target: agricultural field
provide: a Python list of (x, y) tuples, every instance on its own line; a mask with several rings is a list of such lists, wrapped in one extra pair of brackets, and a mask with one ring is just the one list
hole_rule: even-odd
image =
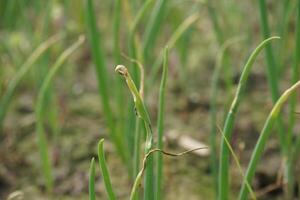
[(230, 200), (234, 199), (289, 200), (300, 199), (300, 0), (259, 0), (249, 1), (227, 0), (28, 0), (0, 0), (0, 200), (79, 200), (83, 199), (134, 200)]

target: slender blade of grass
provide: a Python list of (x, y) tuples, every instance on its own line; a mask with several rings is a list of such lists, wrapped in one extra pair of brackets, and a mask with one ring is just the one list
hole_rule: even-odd
[(211, 0), (212, 1), (207, 1), (207, 6), (209, 15), (212, 22), (212, 23), (214, 30), (215, 35), (218, 42), (220, 44), (224, 43), (224, 38), (223, 31), (221, 29), (217, 14), (216, 15), (216, 10), (214, 5), (213, 5), (215, 1)]
[[(128, 41), (129, 55), (132, 59), (137, 60), (143, 62), (143, 55), (141, 55), (142, 50), (140, 50), (140, 42), (137, 34), (136, 33), (139, 24), (152, 4), (154, 0), (145, 0), (136, 15), (133, 19), (131, 25), (130, 23), (129, 36)], [(136, 151), (133, 153), (135, 153), (135, 157), (134, 162), (136, 167), (138, 166), (138, 160), (140, 160), (136, 157), (138, 156), (139, 152), (136, 152), (140, 149), (138, 140), (140, 136), (139, 135), (142, 128), (143, 128), (140, 123), (140, 120), (135, 119), (136, 117), (132, 111), (132, 105), (130, 102), (129, 106), (128, 119), (127, 125), (128, 123), (127, 131), (126, 135), (129, 136), (132, 134), (132, 130), (135, 130), (135, 140), (136, 138), (134, 145), (133, 145)], [(134, 84), (138, 87), (140, 87), (140, 81), (139, 68), (137, 63), (133, 61), (132, 66), (132, 78), (134, 82)], [(136, 168), (135, 167), (134, 171), (138, 170)], [(130, 138), (128, 137), (128, 139), (132, 139)]]
[[(291, 95), (289, 103), (289, 125), (287, 138), (288, 152), (291, 153), (290, 155), (287, 172), (287, 177), (288, 187), (287, 194), (289, 199), (291, 199), (293, 194), (294, 186), (294, 164), (293, 145), (292, 137), (295, 124), (295, 112), (297, 101), (297, 92), (295, 92), (295, 93)], [(295, 50), (294, 59), (292, 69), (292, 84), (296, 83), (299, 79), (300, 77), (299, 72), (300, 74), (300, 0), (298, 0), (297, 13), (296, 25)]]
[[(300, 77), (300, 1), (298, 1), (298, 10), (296, 22), (296, 29), (295, 36), (296, 34), (295, 41), (295, 51), (292, 69), (292, 84), (296, 83), (298, 81)], [(293, 128), (295, 123), (295, 116), (294, 112), (296, 107), (297, 99), (297, 93), (295, 93), (291, 95), (289, 103), (290, 108), (289, 109), (289, 125), (288, 142), (287, 144), (290, 148), (290, 144), (291, 144)]]
[[(125, 78), (128, 87), (133, 97), (136, 111), (138, 116), (139, 117), (143, 120), (146, 133), (145, 154), (146, 154), (152, 150), (153, 146), (153, 137), (151, 121), (146, 107), (140, 94), (126, 67), (122, 65), (118, 65), (115, 70), (117, 72)], [(153, 200), (154, 198), (154, 188), (153, 181), (154, 183), (153, 166), (153, 156), (149, 156), (148, 161), (148, 166), (145, 173), (145, 181), (144, 196), (144, 200)]]
[[(121, 60), (121, 56), (120, 37), (120, 29), (121, 15), (123, 2), (120, 0), (115, 0), (114, 2), (114, 6), (113, 27), (113, 49), (114, 63), (119, 64)], [(126, 110), (124, 104), (124, 96), (122, 80), (118, 79), (116, 80), (115, 81), (115, 88), (117, 99), (116, 103), (117, 105), (118, 114), (118, 118), (122, 120), (118, 120), (117, 123), (118, 130), (117, 131), (119, 135), (122, 135), (124, 131), (125, 126), (125, 122), (123, 120), (124, 119), (126, 118), (125, 113), (126, 115)], [(128, 148), (129, 149), (129, 153), (131, 153), (130, 148), (131, 147), (130, 142), (127, 135), (126, 134), (127, 139), (127, 143), (125, 144)], [(131, 131), (130, 134), (132, 135)]]
[[(274, 56), (271, 44), (270, 44), (266, 46), (265, 50), (265, 54), (267, 66), (267, 75), (273, 103), (275, 103), (279, 97), (279, 90), (277, 76), (278, 76), (277, 72), (278, 68)], [(264, 0), (259, 0), (260, 20), (261, 27), (262, 31), (262, 35), (264, 39), (270, 37), (270, 33), (268, 19), (266, 1)], [(287, 154), (287, 146), (286, 142), (287, 142), (286, 138), (284, 135), (284, 129), (282, 120), (279, 116), (278, 121), (278, 129), (279, 139), (283, 153)]]
[[(278, 100), (272, 109), (264, 125), (259, 138), (256, 144), (249, 163), (245, 177), (246, 180), (250, 183), (251, 183), (255, 173), (256, 167), (263, 153), (265, 146), (266, 143), (269, 137), (272, 132), (271, 132), (274, 125), (283, 105), (288, 99), (300, 86), (300, 81), (298, 81), (283, 93), (281, 97)], [(245, 185), (245, 182), (243, 182), (242, 187), (240, 191), (239, 198), (239, 200), (246, 200), (248, 195), (248, 192)]]
[[(160, 85), (159, 96), (159, 108), (158, 112), (157, 131), (158, 136), (157, 147), (159, 149), (163, 149), (163, 142), (164, 122), (164, 116), (165, 108), (164, 110), (165, 104), (165, 91), (168, 72), (168, 47), (165, 47), (164, 51), (163, 66), (163, 71)], [(155, 200), (160, 200), (162, 197), (162, 192), (161, 194), (162, 189), (163, 171), (163, 164), (162, 155), (158, 154), (156, 158), (156, 183)]]
[(142, 129), (141, 125), (142, 125), (141, 119), (137, 118), (136, 117), (136, 122), (134, 140), (134, 153), (133, 168), (134, 166), (133, 173), (133, 177), (136, 177), (138, 174), (140, 166), (140, 153), (141, 143)]
[(38, 95), (35, 114), (36, 114), (36, 131), (41, 162), (42, 164), (42, 173), (43, 173), (46, 184), (47, 191), (51, 193), (53, 186), (52, 167), (49, 158), (48, 145), (43, 125), (43, 108), (47, 91), (54, 77), (62, 66), (66, 59), (84, 42), (84, 37), (80, 36), (77, 42), (76, 42), (63, 52), (50, 70), (42, 84)]
[(113, 189), (110, 178), (109, 172), (106, 165), (105, 156), (103, 147), (104, 139), (101, 139), (98, 144), (98, 154), (99, 164), (102, 175), (106, 190), (108, 197), (109, 200), (116, 200), (116, 197), (114, 192)]
[(289, 38), (288, 36), (287, 38), (287, 32), (292, 8), (293, 6), (291, 2), (293, 1), (289, 0), (283, 0), (282, 3), (282, 11), (280, 17), (280, 23), (278, 23), (278, 31), (279, 35), (282, 39), (279, 44), (279, 45), (276, 57), (277, 57), (278, 68), (277, 73), (278, 77), (280, 77), (280, 75), (283, 71), (285, 68), (284, 59), (285, 53), (284, 53), (286, 50), (285, 45)]
[[(278, 85), (279, 83), (278, 78), (280, 74), (278, 73), (280, 69), (279, 69), (274, 57), (273, 50), (271, 44), (270, 44), (266, 46), (265, 51), (265, 55), (267, 67), (267, 74), (269, 85), (270, 90), (273, 103), (275, 104), (279, 97), (279, 89)], [(280, 115), (277, 119), (277, 125), (279, 140), (280, 145), (282, 153), (285, 158), (284, 175), (284, 179), (288, 179), (288, 173), (289, 168), (288, 159), (290, 156), (289, 148), (289, 144), (288, 144), (290, 139), (289, 132), (286, 135), (286, 127), (285, 129), (283, 120)], [(270, 36), (270, 32), (268, 20), (268, 12), (266, 0), (259, 0), (260, 21), (261, 27), (261, 31), (263, 38), (267, 38)]]
[[(199, 14), (192, 14), (192, 15), (186, 18), (178, 27), (173, 33), (168, 41), (167, 40), (166, 46), (168, 46), (168, 49), (172, 49), (175, 45), (176, 43), (186, 30), (192, 25), (199, 19)], [(164, 60), (160, 57), (158, 57), (153, 66), (153, 67), (150, 72), (150, 78), (148, 86), (149, 85), (153, 85), (156, 76), (159, 71), (161, 65), (163, 61)]]
[[(132, 24), (130, 25), (129, 46), (129, 53), (131, 58), (138, 60), (144, 60), (140, 57), (142, 56), (138, 56), (138, 39), (136, 35), (137, 28), (142, 19), (146, 13), (146, 12), (150, 7), (153, 1), (154, 0), (146, 0), (136, 15), (136, 16), (133, 20)], [(133, 79), (137, 86), (139, 87), (139, 80), (138, 71), (138, 67), (136, 63), (133, 63), (132, 68), (133, 66)]]
[(226, 144), (229, 149), (236, 164), (240, 173), (242, 176), (245, 182), (245, 184), (249, 193), (251, 194), (251, 198), (254, 200), (256, 200), (256, 197), (254, 192), (251, 187), (249, 183), (245, 178), (245, 176), (240, 163), (238, 158), (233, 149), (230, 143), (225, 136), (222, 130), (219, 127), (219, 132), (220, 132)]
[(49, 47), (57, 42), (61, 39), (62, 39), (62, 35), (58, 34), (51, 37), (37, 47), (20, 68), (16, 74), (9, 83), (8, 87), (0, 101), (0, 131), (1, 133), (5, 117), (10, 103), (16, 88), (22, 79), (34, 65), (33, 65), (40, 57)]
[[(235, 96), (233, 100), (229, 111), (226, 118), (224, 128), (223, 127), (225, 137), (229, 140), (231, 139), (235, 118), (237, 112), (245, 89), (247, 80), (248, 78), (254, 62), (260, 51), (271, 41), (275, 39), (279, 39), (279, 37), (272, 37), (263, 41), (252, 53), (246, 63), (243, 69)], [(229, 199), (229, 150), (225, 142), (224, 137), (221, 141), (220, 159), (219, 174), (219, 184), (218, 188), (219, 190), (218, 195), (218, 199), (225, 200)]]
[[(279, 96), (278, 84), (277, 77), (277, 67), (273, 53), (271, 45), (270, 44), (265, 47), (265, 53), (267, 64), (267, 74), (273, 102), (276, 102)], [(262, 35), (264, 39), (266, 39), (270, 37), (270, 33), (268, 21), (267, 10), (266, 1), (264, 0), (259, 0), (260, 21), (261, 25)]]
[[(223, 31), (221, 25), (220, 27), (218, 12), (215, 7), (216, 1), (212, 0), (208, 1), (207, 2), (208, 11), (211, 22), (212, 23), (216, 39), (220, 47), (224, 43), (225, 41), (224, 31)], [(232, 98), (231, 97), (233, 84), (232, 79), (232, 71), (230, 63), (230, 59), (228, 55), (225, 52), (223, 62), (225, 71), (225, 75), (226, 89), (229, 95), (228, 99)]]
[(210, 99), (210, 124), (211, 132), (210, 136), (211, 156), (211, 165), (212, 173), (214, 178), (214, 182), (216, 191), (215, 192), (217, 196), (218, 188), (218, 168), (217, 147), (216, 128), (215, 124), (217, 120), (217, 107), (216, 102), (217, 98), (218, 86), (220, 79), (220, 75), (223, 67), (222, 63), (225, 55), (225, 51), (232, 45), (235, 43), (240, 42), (242, 38), (238, 37), (239, 38), (233, 38), (226, 41), (221, 47), (218, 53), (217, 54), (216, 63), (212, 78), (210, 92), (211, 90)]
[(95, 160), (96, 159), (92, 158), (90, 166), (89, 175), (89, 200), (94, 200), (96, 199), (95, 190)]
[(144, 57), (147, 61), (150, 58), (152, 58), (152, 53), (155, 42), (158, 34), (160, 30), (160, 27), (163, 21), (163, 19), (165, 12), (167, 4), (167, 0), (158, 0), (155, 5), (150, 18), (149, 22), (147, 23), (145, 32), (143, 49), (144, 51)]
[(86, 6), (85, 4), (86, 24), (87, 25), (89, 44), (90, 42), (92, 56), (95, 64), (96, 74), (97, 76), (99, 93), (102, 101), (103, 111), (106, 122), (108, 125), (112, 139), (120, 156), (124, 163), (128, 164), (128, 152), (127, 152), (123, 141), (121, 136), (117, 135), (116, 126), (113, 115), (109, 100), (108, 80), (107, 79), (108, 75), (106, 67), (104, 54), (102, 48), (102, 39), (101, 35), (97, 29), (96, 20), (93, 3), (93, 0), (85, 0)]
[(118, 65), (115, 69), (115, 71), (124, 77), (127, 85), (132, 95), (137, 113), (142, 120), (144, 121), (147, 126), (151, 126), (151, 121), (148, 112), (141, 96), (131, 76), (126, 67), (122, 65)]

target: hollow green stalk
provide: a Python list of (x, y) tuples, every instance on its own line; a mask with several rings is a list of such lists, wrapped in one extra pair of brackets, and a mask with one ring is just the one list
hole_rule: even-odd
[[(265, 51), (265, 55), (267, 66), (267, 75), (273, 103), (275, 104), (275, 103), (279, 97), (278, 76), (279, 76), (278, 71), (279, 70), (273, 54), (272, 46), (270, 44), (266, 46)], [(289, 140), (290, 136), (286, 134), (286, 127), (285, 129), (283, 120), (280, 115), (277, 119), (277, 125), (279, 141), (282, 153), (283, 154), (285, 163), (284, 164), (284, 179), (288, 179), (289, 170), (288, 163), (288, 158), (290, 154), (289, 149)], [(270, 35), (270, 33), (268, 21), (268, 11), (267, 7), (266, 2), (265, 0), (259, 0), (260, 19), (261, 29), (262, 34), (263, 38), (268, 38)]]
[(38, 96), (36, 107), (36, 131), (37, 137), (40, 156), (42, 167), (42, 173), (43, 173), (46, 184), (47, 191), (51, 193), (53, 186), (52, 167), (49, 158), (48, 146), (46, 137), (43, 125), (43, 107), (45, 103), (45, 99), (47, 91), (54, 77), (62, 66), (66, 59), (84, 42), (84, 37), (80, 36), (77, 42), (72, 45), (62, 53), (58, 59), (50, 69), (50, 70), (44, 80), (39, 91)]
[(141, 125), (142, 125), (141, 119), (137, 118), (136, 117), (136, 122), (134, 140), (134, 152), (133, 157), (134, 155), (133, 164), (133, 177), (136, 177), (139, 171), (140, 165), (140, 158), (141, 136), (142, 129)]
[(98, 144), (98, 154), (99, 164), (103, 179), (107, 195), (109, 200), (116, 200), (116, 197), (114, 192), (113, 189), (110, 178), (109, 172), (106, 164), (104, 151), (103, 147), (104, 139), (101, 139)]
[[(139, 92), (133, 81), (133, 80), (126, 67), (122, 65), (118, 65), (115, 69), (116, 73), (117, 72), (124, 77), (127, 85), (131, 93), (134, 100), (135, 107), (138, 115), (144, 122), (146, 127), (151, 127), (151, 123), (149, 115), (145, 105)], [(151, 132), (149, 132), (149, 137), (151, 137)]]
[[(199, 14), (192, 14), (192, 15), (186, 18), (178, 27), (173, 33), (168, 41), (167, 40), (166, 46), (167, 46), (169, 50), (173, 48), (178, 40), (182, 37), (183, 33), (193, 24), (199, 19)], [(153, 85), (153, 84), (155, 80), (154, 80), (159, 71), (161, 65), (163, 61), (164, 60), (160, 57), (158, 57), (156, 61), (154, 63), (153, 67), (150, 72), (150, 78), (148, 86), (149, 85)]]
[[(121, 15), (122, 1), (120, 0), (115, 0), (114, 5), (113, 29), (113, 51), (114, 61), (116, 64), (120, 63), (121, 59), (120, 35), (120, 29)], [(123, 119), (125, 119), (125, 115), (124, 102), (124, 96), (122, 80), (118, 79), (115, 82), (115, 88), (117, 99), (117, 103), (116, 101), (118, 112), (118, 116), (120, 120), (117, 121), (118, 129), (117, 131), (119, 135), (122, 135), (124, 130), (125, 124)], [(127, 139), (127, 144), (126, 144), (130, 149), (130, 144)]]
[[(269, 84), (271, 92), (272, 99), (275, 103), (279, 96), (278, 84), (277, 77), (277, 66), (274, 57), (271, 45), (267, 45), (265, 48), (265, 52), (267, 64), (268, 67), (267, 68), (268, 73), (267, 74), (269, 82)], [(270, 33), (267, 16), (267, 9), (265, 0), (259, 0), (260, 20), (263, 38), (265, 39), (270, 37)]]
[(92, 158), (90, 166), (89, 175), (89, 200), (96, 200), (95, 189), (95, 160), (96, 159)]
[(128, 164), (128, 153), (126, 150), (123, 140), (121, 136), (117, 134), (116, 126), (111, 107), (109, 101), (108, 78), (109, 77), (107, 71), (105, 61), (105, 57), (102, 48), (102, 39), (101, 34), (97, 31), (96, 20), (93, 4), (93, 0), (86, 0), (85, 3), (86, 25), (87, 25), (89, 44), (90, 42), (92, 56), (95, 64), (96, 74), (98, 82), (98, 86), (99, 92), (102, 102), (104, 116), (105, 120), (108, 125), (112, 139), (120, 156), (124, 163)]
[(219, 44), (221, 44), (223, 43), (225, 39), (224, 38), (223, 31), (221, 29), (218, 19), (217, 13), (215, 8), (214, 1), (212, 0), (211, 1), (207, 1), (207, 6), (209, 15), (213, 26), (215, 35), (217, 40)]
[[(127, 135), (128, 144), (131, 145), (131, 149), (133, 149), (133, 171), (132, 169), (133, 174), (131, 174), (133, 178), (135, 178), (139, 171), (140, 161), (141, 138), (142, 133), (144, 130), (144, 128), (142, 126), (143, 121), (141, 119), (137, 118), (136, 117), (134, 113), (131, 113), (135, 119), (135, 126), (134, 135), (132, 135), (132, 131), (126, 131), (128, 132)], [(142, 99), (144, 96), (144, 68), (142, 64), (139, 61), (129, 57), (127, 56), (128, 55), (122, 54), (122, 56), (131, 62), (136, 63), (140, 70), (140, 84), (139, 92)], [(132, 107), (130, 107), (130, 111), (132, 111)]]
[[(272, 109), (264, 125), (259, 138), (252, 154), (251, 157), (247, 170), (245, 177), (246, 180), (250, 183), (251, 183), (255, 173), (256, 167), (263, 153), (265, 146), (266, 143), (269, 137), (272, 132), (271, 132), (274, 125), (283, 105), (288, 99), (300, 86), (300, 81), (298, 81), (283, 93), (281, 97), (278, 100)], [(239, 197), (239, 200), (243, 200), (247, 199), (248, 192), (246, 188), (244, 183), (243, 182)]]
[(245, 178), (245, 176), (242, 168), (238, 158), (233, 149), (230, 143), (225, 136), (222, 130), (219, 127), (219, 132), (221, 133), (222, 137), (224, 140), (226, 144), (226, 145), (230, 151), (231, 154), (237, 166), (239, 171), (243, 178), (245, 182), (245, 184), (249, 193), (250, 193), (252, 199), (255, 200), (256, 200), (256, 196), (249, 183)]
[[(157, 132), (158, 136), (157, 147), (159, 149), (163, 149), (163, 141), (164, 123), (165, 93), (166, 84), (168, 72), (168, 48), (167, 46), (164, 50), (163, 67), (163, 71), (160, 85), (159, 96), (159, 107), (158, 111)], [(162, 155), (158, 154), (156, 158), (156, 182), (155, 187), (156, 185), (155, 196), (155, 200), (160, 200), (162, 197), (161, 191), (162, 191), (163, 170), (163, 164)]]
[[(122, 65), (118, 65), (115, 70), (117, 72), (125, 78), (128, 87), (133, 97), (136, 111), (139, 118), (143, 120), (146, 131), (146, 133), (145, 154), (147, 154), (153, 147), (153, 136), (150, 118), (147, 110), (139, 91), (137, 89), (126, 67)], [(145, 181), (144, 198), (146, 200), (150, 199), (151, 200), (154, 198), (153, 181), (154, 183), (153, 170), (153, 158), (151, 155), (148, 159), (148, 167), (146, 171)]]
[[(300, 1), (298, 0), (298, 7), (296, 23), (295, 44), (295, 48), (293, 64), (292, 69), (292, 84), (296, 83), (299, 79), (300, 77), (299, 72), (300, 74)], [(289, 126), (288, 141), (287, 145), (290, 147), (291, 142), (292, 138), (292, 134), (295, 122), (295, 111), (297, 100), (297, 93), (295, 93), (291, 95), (289, 103), (290, 106), (289, 111)]]
[(152, 57), (153, 48), (158, 34), (160, 30), (161, 25), (163, 21), (164, 16), (168, 0), (157, 0), (153, 10), (149, 21), (146, 26), (145, 35), (143, 41), (144, 41), (143, 48), (144, 54), (144, 58), (147, 60)]
[[(50, 85), (46, 93), (45, 102), (44, 108), (48, 108), (43, 110), (44, 119), (48, 121), (48, 124), (51, 132), (54, 136), (53, 140), (55, 145), (58, 143), (60, 131), (61, 127), (60, 126), (58, 112), (59, 109), (56, 100), (56, 95), (54, 91), (52, 86)], [(39, 3), (36, 2), (36, 9), (40, 9), (42, 5), (44, 7), (43, 12), (39, 13), (42, 10), (36, 10), (39, 15), (43, 15), (41, 19), (41, 27), (31, 34), (35, 36), (33, 37), (40, 38), (38, 41), (42, 38), (46, 36), (47, 38), (51, 30), (51, 8), (52, 4), (51, 2)], [(39, 89), (43, 81), (49, 71), (49, 66), (51, 58), (49, 51), (46, 51), (41, 57), (36, 65), (34, 73), (39, 75), (35, 77), (36, 85)]]
[(15, 90), (18, 85), (23, 77), (27, 74), (34, 65), (33, 65), (40, 57), (49, 47), (57, 42), (61, 39), (62, 39), (62, 35), (58, 34), (51, 37), (37, 47), (20, 68), (16, 74), (9, 83), (8, 87), (0, 101), (0, 131), (1, 133), (4, 121), (7, 111)]
[[(294, 174), (293, 176), (294, 168), (294, 159), (290, 158), (293, 157), (292, 142), (292, 138), (295, 122), (295, 112), (297, 100), (297, 92), (295, 92), (295, 93), (291, 95), (289, 103), (289, 125), (287, 139), (288, 151), (291, 155), (289, 159), (287, 174), (288, 184), (288, 189), (287, 194), (290, 199), (292, 198), (292, 195), (294, 187)], [(296, 26), (295, 51), (293, 64), (292, 71), (292, 84), (296, 83), (298, 79), (299, 81), (300, 75), (299, 77), (300, 69), (300, 0), (298, 0), (297, 13)]]
[(13, 22), (17, 21), (13, 19), (16, 19), (13, 17), (16, 12), (15, 13), (15, 9), (17, 2), (16, 0), (10, 0), (12, 1), (7, 1), (6, 4), (6, 8), (5, 8), (3, 16), (4, 20), (5, 27), (12, 28), (12, 27), (14, 24)]
[(218, 53), (217, 54), (216, 63), (212, 78), (210, 92), (211, 90), (210, 99), (210, 122), (211, 132), (210, 137), (211, 157), (211, 168), (214, 179), (215, 189), (216, 189), (215, 193), (217, 194), (218, 190), (218, 168), (217, 147), (216, 128), (215, 124), (217, 120), (217, 107), (216, 103), (217, 97), (218, 86), (222, 69), (222, 65), (225, 53), (226, 50), (232, 45), (236, 43), (241, 41), (242, 37), (237, 37), (239, 38), (233, 38), (226, 41), (221, 47)]
[(284, 53), (286, 49), (284, 45), (285, 45), (288, 39), (286, 36), (288, 28), (291, 10), (292, 7), (291, 0), (284, 0), (279, 3), (282, 3), (282, 9), (280, 17), (280, 23), (278, 23), (278, 32), (280, 37), (282, 38), (278, 45), (277, 58), (278, 67), (277, 74), (279, 77), (281, 73), (282, 73), (285, 68), (284, 60), (283, 58), (285, 54), (286, 53)]
[[(128, 46), (129, 50), (129, 54), (130, 58), (136, 61), (137, 60), (143, 62), (143, 59), (141, 54), (142, 50), (140, 48), (140, 44), (138, 36), (136, 33), (139, 24), (146, 13), (150, 7), (153, 1), (154, 0), (146, 0), (142, 5), (135, 17), (132, 20), (132, 22), (129, 26)], [(132, 103), (130, 103), (128, 109), (128, 115), (127, 128), (126, 132), (127, 140), (130, 141), (133, 130), (135, 130), (135, 139), (135, 144), (133, 144), (135, 152), (133, 153), (135, 154), (134, 159), (135, 166), (139, 165), (139, 160), (138, 156), (140, 147), (139, 144), (138, 140), (140, 137), (141, 132), (142, 128), (142, 124), (137, 124), (141, 121), (137, 119), (133, 111), (132, 110)], [(138, 86), (136, 87), (140, 87), (139, 67), (137, 62), (132, 62), (132, 76), (134, 83)], [(138, 169), (134, 169), (135, 172)]]
[[(260, 51), (271, 41), (275, 39), (279, 39), (279, 37), (272, 37), (263, 41), (252, 53), (246, 63), (243, 69), (235, 96), (233, 100), (229, 111), (226, 118), (224, 128), (223, 127), (225, 137), (229, 140), (231, 139), (232, 132), (234, 124), (236, 114), (238, 110), (246, 85), (247, 80), (248, 78), (254, 62)], [(218, 199), (225, 200), (229, 199), (229, 150), (226, 144), (224, 138), (221, 141), (220, 159), (219, 174)]]
[[(225, 42), (225, 38), (224, 33), (220, 25), (219, 20), (218, 12), (215, 7), (216, 2), (213, 0), (209, 0), (211, 1), (207, 1), (208, 12), (211, 22), (212, 23), (216, 39), (220, 47)], [(225, 52), (223, 62), (225, 71), (225, 75), (226, 89), (229, 95), (228, 94), (230, 100), (231, 97), (232, 89), (233, 84), (232, 81), (232, 71), (230, 63), (230, 59), (228, 55)]]
[[(130, 25), (129, 36), (129, 54), (131, 58), (138, 60), (143, 60), (141, 56), (142, 55), (138, 55), (138, 48), (139, 44), (137, 35), (136, 34), (137, 28), (140, 22), (146, 13), (146, 12), (150, 7), (153, 1), (154, 0), (146, 0), (136, 15), (136, 16), (133, 20), (132, 24)], [(138, 68), (136, 64), (137, 63), (133, 63), (133, 79), (135, 83), (139, 86), (138, 83), (139, 83), (138, 72)]]

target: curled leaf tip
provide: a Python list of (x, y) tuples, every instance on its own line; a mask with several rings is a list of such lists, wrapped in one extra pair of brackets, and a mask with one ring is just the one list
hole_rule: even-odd
[(281, 39), (281, 37), (279, 36), (274, 36), (270, 38), (277, 39)]
[(103, 146), (104, 140), (103, 138), (99, 140), (98, 144), (98, 148), (102, 146)]
[(117, 65), (115, 69), (115, 73), (116, 72), (123, 76), (127, 76), (128, 75), (128, 71), (126, 67), (123, 65)]
[(92, 157), (91, 162), (94, 162), (95, 158), (96, 157)]
[(99, 143), (103, 143), (104, 141), (103, 137), (102, 139), (100, 139)]

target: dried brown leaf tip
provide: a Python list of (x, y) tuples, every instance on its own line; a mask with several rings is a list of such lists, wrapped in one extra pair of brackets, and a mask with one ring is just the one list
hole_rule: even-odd
[(116, 72), (123, 76), (128, 76), (128, 72), (127, 68), (123, 65), (117, 65), (115, 69), (115, 73)]

